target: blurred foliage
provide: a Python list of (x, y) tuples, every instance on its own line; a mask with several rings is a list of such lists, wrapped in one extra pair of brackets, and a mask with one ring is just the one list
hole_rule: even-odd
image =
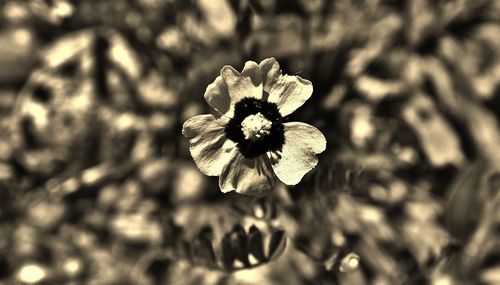
[[(500, 0), (408, 0), (334, 0), (134, 0), (130, 1), (12, 0), (0, 1), (0, 284), (496, 284), (500, 283)], [(179, 133), (185, 119), (209, 111), (202, 96), (207, 85), (213, 81), (222, 66), (228, 64), (240, 70), (246, 60), (276, 56), (286, 74), (297, 74), (314, 82), (314, 94), (294, 119), (313, 123), (328, 137), (328, 151), (320, 156), (320, 165), (296, 187), (278, 186), (273, 195), (260, 199), (219, 193), (216, 180), (202, 175), (191, 160), (186, 140)]]

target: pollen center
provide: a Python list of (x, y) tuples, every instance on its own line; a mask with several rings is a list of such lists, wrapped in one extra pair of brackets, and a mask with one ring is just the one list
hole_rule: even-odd
[(270, 131), (273, 123), (269, 120), (259, 112), (260, 113), (250, 115), (245, 118), (241, 123), (243, 133), (246, 139), (254, 141), (258, 140), (270, 134)]

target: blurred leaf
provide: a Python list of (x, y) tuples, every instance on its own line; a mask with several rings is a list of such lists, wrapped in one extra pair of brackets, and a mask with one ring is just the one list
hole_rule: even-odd
[(35, 57), (38, 44), (35, 34), (31, 30), (20, 27), (19, 28), (5, 29), (0, 31), (0, 83), (4, 84), (14, 82), (25, 79), (35, 62)]
[(495, 267), (491, 268), (490, 268), (484, 271), (481, 276), (481, 280), (486, 284), (500, 284), (500, 266)]
[(271, 240), (268, 246), (268, 256), (269, 260), (272, 260), (276, 258), (282, 254), (285, 249), (287, 241), (287, 238), (284, 231), (281, 230), (276, 232), (271, 236)]
[(234, 35), (237, 23), (237, 19), (235, 14), (227, 0), (217, 0), (213, 1), (205, 0), (198, 0), (197, 3), (199, 8), (202, 12), (205, 17), (205, 24), (209, 26), (212, 30), (212, 32), (205, 35), (206, 37), (215, 35), (221, 38), (228, 38)]
[(235, 255), (235, 258), (243, 262), (244, 266), (250, 266), (250, 264), (248, 260), (247, 241), (247, 236), (245, 231), (241, 225), (235, 225), (232, 232), (230, 236), (231, 247)]
[(226, 269), (230, 269), (233, 267), (233, 263), (235, 259), (235, 254), (232, 247), (230, 234), (226, 234), (222, 240), (221, 244), (222, 248), (222, 257), (224, 265)]
[(485, 108), (479, 104), (465, 99), (462, 103), (462, 113), (471, 136), (475, 142), (482, 159), (488, 161), (491, 165), (498, 170), (500, 170), (500, 153), (499, 149), (500, 135), (500, 126), (495, 116)]
[(430, 163), (436, 167), (441, 167), (448, 164), (459, 165), (463, 162), (464, 158), (459, 139), (455, 131), (445, 119), (437, 110), (433, 101), (423, 94), (413, 96), (403, 110), (403, 118), (413, 129), (419, 138), (419, 142)]
[[(453, 235), (463, 241), (467, 240), (474, 231), (478, 223), (486, 202), (489, 199), (487, 185), (485, 184), (488, 178), (492, 173), (490, 166), (485, 161), (478, 161), (464, 168), (456, 177), (447, 193), (447, 202), (445, 214), (446, 225)], [(468, 211), (465, 209), (476, 209), (472, 211)]]
[(259, 262), (262, 262), (266, 260), (266, 258), (264, 254), (263, 244), (263, 240), (262, 235), (259, 229), (253, 225), (253, 226), (250, 227), (248, 238), (248, 250), (249, 254), (253, 255)]
[(215, 255), (214, 250), (210, 241), (207, 237), (201, 235), (193, 242), (192, 253), (193, 251), (193, 256), (198, 260), (200, 260), (200, 263), (206, 263), (207, 266), (211, 267), (216, 266), (217, 261)]
[(267, 245), (267, 257), (265, 254), (263, 248), (264, 247), (262, 233), (256, 226), (251, 226), (248, 235), (241, 225), (236, 225), (231, 231), (225, 234), (220, 242), (221, 254), (220, 259), (224, 268), (219, 268), (218, 258), (213, 249), (214, 245), (206, 237), (200, 237), (188, 244), (183, 246), (190, 248), (191, 256), (190, 260), (195, 264), (207, 266), (208, 268), (229, 270), (229, 271), (249, 268), (264, 264), (279, 257), (283, 252), (286, 246), (286, 239), (285, 232), (280, 230), (269, 233), (270, 237), (268, 238), (269, 242)]

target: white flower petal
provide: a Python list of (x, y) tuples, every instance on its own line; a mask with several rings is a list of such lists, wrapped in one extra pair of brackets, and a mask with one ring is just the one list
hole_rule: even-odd
[(279, 64), (274, 58), (269, 58), (262, 61), (259, 65), (261, 69), (262, 73), (263, 88), (269, 95), (266, 101), (276, 103), (282, 116), (286, 116), (290, 114), (305, 103), (311, 96), (313, 91), (313, 87), (311, 82), (298, 76), (282, 75)]
[(275, 176), (274, 176), (270, 161), (265, 155), (252, 159), (245, 158), (236, 148), (233, 152), (233, 156), (229, 162), (224, 168), (219, 178), (219, 184), (221, 191), (225, 193), (234, 190), (239, 193), (252, 195), (256, 196), (260, 196), (265, 194), (274, 188), (275, 184)]
[(229, 161), (231, 157), (231, 150), (235, 148), (236, 144), (225, 137), (224, 127), (228, 120), (228, 118), (224, 117), (217, 118), (210, 114), (206, 114), (193, 117), (184, 123), (182, 132), (184, 136), (189, 139), (191, 156), (200, 170), (205, 174), (211, 176), (217, 176), (221, 174), (223, 168)]
[(209, 106), (216, 110), (221, 114), (226, 114), (229, 112), (231, 105), (231, 98), (229, 94), (227, 86), (225, 82), (222, 77), (223, 76), (218, 76), (213, 83), (207, 86), (204, 97)]
[(262, 79), (264, 91), (269, 92), (270, 88), (274, 82), (276, 82), (281, 75), (281, 72), (279, 64), (276, 60), (276, 59), (272, 57), (262, 60), (259, 64), (259, 66), (261, 70), (262, 75)]
[(283, 182), (288, 185), (295, 185), (299, 183), (304, 175), (316, 166), (318, 160), (315, 154), (318, 154), (322, 152), (326, 149), (326, 140), (322, 133), (316, 128), (307, 124), (299, 122), (290, 122), (284, 124), (284, 129), (285, 141), (282, 150), (279, 154), (279, 158), (274, 161), (272, 167), (277, 177)]
[[(256, 62), (252, 61), (247, 61), (241, 73), (242, 76), (249, 77), (251, 80), (254, 86), (257, 86), (262, 85), (262, 75), (261, 70), (259, 66)], [(256, 98), (262, 98), (262, 89), (260, 89), (260, 91)]]
[(255, 68), (252, 67), (252, 65), (247, 63), (245, 66), (244, 74), (241, 74), (232, 67), (228, 65), (224, 66), (221, 71), (221, 75), (225, 82), (227, 86), (231, 99), (235, 103), (246, 97), (253, 97), (258, 99), (262, 99), (262, 87), (261, 80), (257, 80), (256, 85), (254, 85), (253, 78), (250, 76), (254, 76), (255, 72)]
[(253, 61), (247, 61), (241, 74), (232, 67), (227, 65), (222, 68), (220, 76), (218, 76), (214, 82), (208, 86), (205, 92), (204, 97), (209, 105), (223, 115), (230, 117), (234, 116), (234, 105), (242, 99), (248, 97), (253, 97), (261, 99), (263, 94), (262, 87), (262, 78), (259, 66)]

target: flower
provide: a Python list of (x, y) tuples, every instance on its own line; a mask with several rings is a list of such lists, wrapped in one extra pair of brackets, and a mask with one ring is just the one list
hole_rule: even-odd
[(258, 63), (247, 60), (241, 74), (228, 64), (222, 68), (220, 75), (207, 87), (204, 97), (209, 106), (215, 110), (216, 115), (208, 114), (195, 116), (184, 123), (182, 133), (189, 139), (191, 155), (199, 169), (205, 174), (211, 176), (219, 176), (219, 185), (222, 192), (235, 191), (239, 193), (259, 196), (265, 194), (275, 186), (276, 177), (287, 185), (297, 185), (306, 173), (315, 167), (318, 161), (316, 155), (326, 150), (326, 139), (316, 127), (300, 122), (287, 122), (287, 117), (309, 99), (313, 91), (312, 83), (298, 76), (282, 75), (279, 64), (274, 58), (268, 58)]

